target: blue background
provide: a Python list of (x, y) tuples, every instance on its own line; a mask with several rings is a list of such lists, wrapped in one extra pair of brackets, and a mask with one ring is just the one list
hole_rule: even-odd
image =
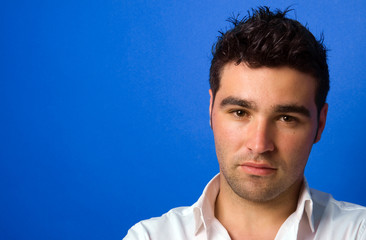
[(283, 9), (291, 4), (296, 10), (288, 15), (307, 25), (317, 38), (324, 31), (326, 45), (329, 49), (329, 62), (331, 78), (331, 89), (328, 99), (330, 105), (327, 125), (321, 142), (315, 145), (308, 164), (306, 174), (311, 186), (320, 190), (330, 192), (338, 199), (366, 205), (365, 143), (366, 125), (365, 103), (366, 9), (364, 1), (313, 0), (305, 1), (223, 1), (155, 1), (87, 0), (71, 1), (2, 1), (0, 12), (0, 110), (0, 239), (121, 239), (132, 225), (140, 220), (160, 215), (174, 207), (193, 204), (199, 197), (205, 185), (218, 171), (213, 138), (209, 123), (208, 72), (211, 58), (210, 51), (219, 31), (231, 26), (224, 21), (234, 13), (246, 14), (247, 9), (263, 4)]

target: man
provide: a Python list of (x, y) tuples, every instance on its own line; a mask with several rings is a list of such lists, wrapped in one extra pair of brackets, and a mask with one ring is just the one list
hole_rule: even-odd
[(233, 19), (234, 28), (221, 35), (215, 46), (210, 72), (210, 114), (220, 172), (206, 187), (201, 197), (193, 206), (173, 209), (161, 217), (142, 221), (130, 229), (125, 239), (259, 239), (366, 239), (366, 208), (357, 205), (334, 200), (330, 195), (309, 188), (304, 177), (304, 170), (313, 144), (320, 140), (326, 121), (328, 105), (325, 100), (329, 89), (329, 77), (325, 47), (303, 26), (298, 22), (285, 17), (288, 10), (271, 12), (268, 7), (261, 7), (243, 20)]

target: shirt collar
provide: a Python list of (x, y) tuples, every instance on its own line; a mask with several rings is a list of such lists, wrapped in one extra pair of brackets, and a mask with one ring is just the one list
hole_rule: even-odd
[(310, 190), (308, 183), (305, 177), (304, 178), (302, 189), (299, 196), (298, 204), (296, 212), (295, 212), (299, 218), (297, 219), (301, 219), (303, 214), (306, 213), (306, 215), (311, 231), (313, 232), (315, 231), (314, 222), (314, 217), (313, 210), (314, 208)]
[(215, 203), (217, 196), (219, 192), (220, 184), (220, 174), (217, 174), (207, 185), (204, 190), (203, 193), (199, 199), (193, 206), (194, 215), (195, 223), (195, 234), (197, 234), (199, 230), (200, 230), (202, 226), (206, 229), (207, 229), (207, 225), (214, 219), (215, 219), (214, 213)]
[[(203, 226), (206, 230), (209, 224), (215, 219), (214, 213), (215, 203), (220, 187), (220, 174), (217, 174), (207, 185), (198, 201), (191, 207), (193, 207), (195, 223), (195, 234), (199, 234), (198, 233)], [(313, 200), (312, 200), (309, 186), (307, 181), (305, 177), (304, 178), (303, 185), (300, 193), (297, 208), (294, 213), (299, 222), (300, 222), (304, 213), (306, 214), (306, 218), (310, 227), (311, 231), (314, 232), (314, 230)]]

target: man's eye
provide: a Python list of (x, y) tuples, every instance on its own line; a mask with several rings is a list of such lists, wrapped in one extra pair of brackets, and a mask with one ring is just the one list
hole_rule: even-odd
[(285, 115), (283, 116), (281, 116), (281, 120), (285, 122), (295, 122), (296, 120), (296, 118), (291, 116)]
[(231, 112), (237, 117), (241, 118), (246, 116), (247, 114), (248, 113), (242, 110), (236, 110)]

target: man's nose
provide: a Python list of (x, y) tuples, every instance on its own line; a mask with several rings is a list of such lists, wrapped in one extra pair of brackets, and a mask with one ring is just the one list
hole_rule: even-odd
[(259, 120), (253, 120), (249, 124), (247, 129), (247, 133), (246, 146), (252, 153), (261, 154), (267, 152), (272, 151), (276, 148), (275, 147), (273, 140), (273, 130), (270, 124), (266, 120), (262, 119), (257, 119)]

